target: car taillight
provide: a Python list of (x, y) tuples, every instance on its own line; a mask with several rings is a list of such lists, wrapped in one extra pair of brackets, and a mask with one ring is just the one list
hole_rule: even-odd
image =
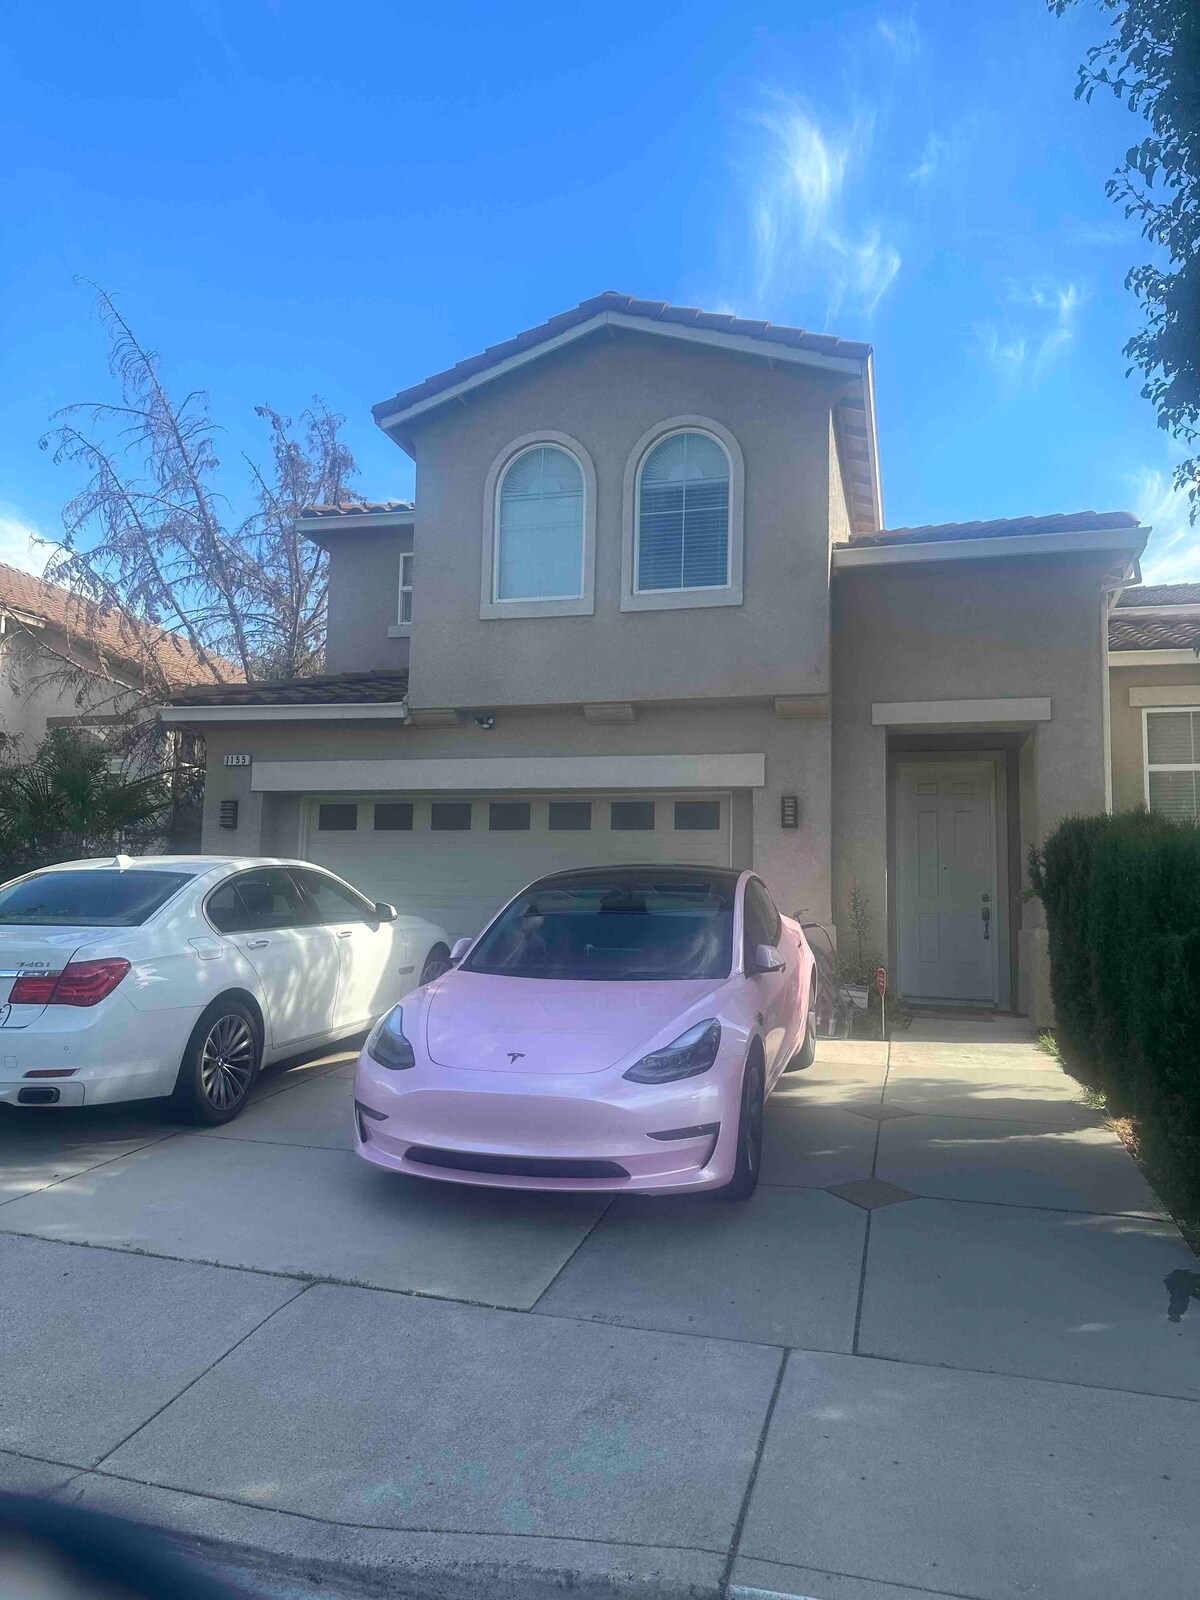
[(130, 962), (124, 958), (107, 958), (98, 960), (69, 963), (60, 973), (23, 975), (18, 977), (8, 998), (9, 1004), (67, 1005), (85, 1007), (95, 1006), (116, 988), (130, 969)]

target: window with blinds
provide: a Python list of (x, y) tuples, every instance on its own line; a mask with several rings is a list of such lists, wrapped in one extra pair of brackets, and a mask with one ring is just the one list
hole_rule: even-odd
[(515, 458), (504, 473), (499, 496), (496, 550), (495, 597), (498, 601), (578, 598), (583, 593), (584, 481), (580, 465), (566, 450), (550, 445), (530, 447)]
[(729, 530), (730, 470), (728, 457), (720, 444), (704, 433), (686, 431), (669, 435), (652, 448), (642, 464), (639, 481), (636, 579), (638, 592), (726, 588), (729, 583)]
[(1150, 811), (1181, 821), (1200, 821), (1200, 710), (1147, 711), (1146, 718), (1147, 797)]

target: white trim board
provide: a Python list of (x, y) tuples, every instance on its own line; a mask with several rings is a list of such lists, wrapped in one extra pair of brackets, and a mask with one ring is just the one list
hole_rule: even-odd
[(1051, 721), (1051, 697), (1029, 698), (976, 699), (886, 703), (872, 703), (872, 725), (886, 727), (941, 725), (970, 726)]
[(414, 526), (416, 518), (416, 508), (411, 510), (371, 513), (354, 513), (346, 515), (323, 517), (300, 517), (297, 521), (297, 528), (307, 537), (318, 539), (318, 535), (331, 531), (337, 531), (374, 530)]
[(1109, 667), (1130, 667), (1187, 666), (1200, 667), (1200, 658), (1195, 651), (1188, 649), (1109, 650)]
[(540, 790), (730, 789), (757, 788), (765, 786), (765, 754), (734, 754), (428, 758), (286, 761), (258, 761), (252, 769), (251, 788), (256, 791), (333, 793), (338, 792)]
[(235, 705), (167, 706), (158, 713), (164, 724), (233, 723), (275, 721), (354, 720), (410, 720), (407, 701), (371, 703), (273, 704)]
[(1183, 685), (1135, 687), (1128, 690), (1130, 706), (1134, 708), (1165, 709), (1200, 706), (1200, 682), (1192, 685)]
[(1050, 555), (1113, 550), (1141, 552), (1151, 529), (1145, 526), (1134, 528), (1118, 528), (1087, 532), (1075, 531), (1055, 534), (1025, 535), (935, 541), (907, 544), (900, 543), (857, 547), (852, 544), (834, 546), (831, 563), (836, 571), (885, 565), (991, 559), (1015, 555)]

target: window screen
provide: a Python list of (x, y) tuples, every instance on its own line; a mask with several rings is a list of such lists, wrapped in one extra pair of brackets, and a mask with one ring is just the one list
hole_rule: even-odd
[(690, 800), (674, 802), (674, 826), (677, 831), (712, 831), (720, 829), (720, 802), (716, 800)]
[(357, 803), (321, 803), (318, 808), (318, 830), (323, 831), (354, 831), (357, 827)]
[(472, 806), (469, 802), (432, 802), (430, 828), (437, 831), (470, 831), (472, 823)]
[(1200, 711), (1183, 709), (1178, 711), (1151, 711), (1146, 715), (1146, 746), (1148, 802), (1150, 811), (1180, 821), (1191, 822), (1200, 821)]
[(374, 807), (374, 831), (412, 831), (414, 824), (414, 807), (412, 802), (377, 802)]
[(490, 802), (489, 811), (489, 827), (491, 831), (529, 831), (531, 823), (531, 806), (529, 802), (521, 801)]
[(708, 435), (682, 431), (664, 438), (650, 451), (642, 465), (639, 480), (637, 588), (640, 592), (728, 587), (729, 501), (729, 464), (724, 449)]
[(549, 831), (590, 831), (592, 824), (592, 805), (590, 801), (550, 801), (548, 811)]
[(622, 800), (611, 802), (610, 825), (612, 831), (652, 831), (655, 826), (655, 802), (651, 800)]

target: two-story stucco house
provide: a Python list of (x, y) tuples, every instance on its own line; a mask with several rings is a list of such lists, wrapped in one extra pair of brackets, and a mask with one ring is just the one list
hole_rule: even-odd
[(206, 848), (309, 856), (379, 896), (418, 905), (457, 934), (469, 933), (531, 876), (581, 862), (684, 860), (755, 867), (786, 910), (842, 925), (853, 883), (867, 895), (877, 945), (905, 997), (1045, 1012), (1040, 909), (1021, 895), (1026, 853), (1065, 813), (1103, 808), (1109, 791), (1106, 621), (1113, 593), (1133, 574), (1146, 532), (1129, 513), (1084, 514), (884, 531), (871, 350), (868, 345), (606, 293), (376, 405), (376, 422), (416, 463), (416, 503), (313, 508), (303, 525), (331, 553), (328, 676), (310, 681), (186, 691), (165, 715), (207, 734)]

